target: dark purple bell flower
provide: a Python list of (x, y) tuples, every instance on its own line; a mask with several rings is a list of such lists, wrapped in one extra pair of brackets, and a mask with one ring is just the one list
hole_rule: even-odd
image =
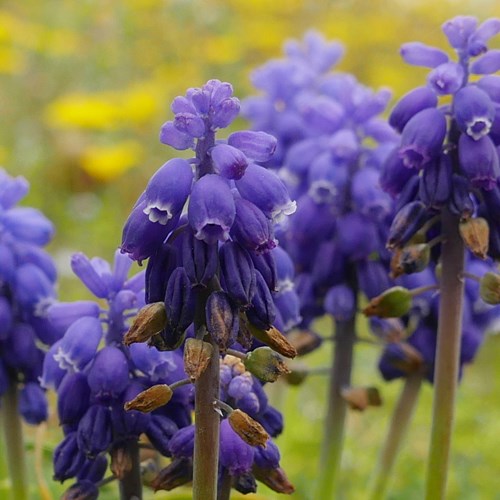
[(122, 350), (117, 347), (110, 346), (106, 346), (97, 353), (87, 373), (88, 384), (90, 388), (92, 396), (98, 401), (105, 401), (110, 398), (117, 397), (122, 393), (130, 382), (128, 361)]
[(151, 222), (157, 222), (161, 225), (165, 225), (172, 219), (180, 213), (191, 191), (191, 187), (193, 180), (193, 171), (191, 166), (186, 160), (175, 158), (166, 163), (153, 175), (149, 181), (144, 194), (144, 200), (146, 203), (143, 211), (148, 217)]
[(276, 149), (277, 143), (276, 138), (266, 132), (258, 131), (238, 131), (231, 134), (227, 139), (228, 145), (238, 149), (242, 152), (249, 158), (253, 159), (255, 162), (264, 163), (271, 159)]
[(326, 294), (324, 302), (324, 307), (325, 311), (338, 321), (347, 321), (353, 318), (356, 312), (356, 301), (354, 293), (351, 287), (345, 284), (339, 284), (330, 288)]
[(258, 207), (251, 202), (243, 198), (236, 196), (234, 202), (235, 202), (236, 212), (234, 223), (231, 229), (231, 236), (243, 246), (249, 250), (252, 250), (257, 253), (266, 252), (273, 249), (276, 245), (271, 222)]
[(452, 213), (466, 219), (470, 217), (473, 213), (475, 208), (470, 193), (470, 182), (462, 176), (454, 173), (452, 176), (452, 187), (451, 196), (448, 207)]
[(392, 196), (395, 197), (400, 194), (411, 177), (415, 176), (415, 171), (412, 169), (406, 168), (399, 154), (399, 148), (395, 148), (390, 154), (381, 172), (379, 181), (381, 188)]
[[(175, 246), (168, 243), (163, 243), (149, 258), (146, 270), (146, 294), (145, 299), (147, 303), (159, 302), (164, 300), (168, 281), (172, 273), (180, 264), (179, 249)], [(190, 266), (185, 266), (188, 276), (191, 270)]]
[(373, 252), (377, 250), (380, 244), (375, 225), (366, 216), (353, 212), (340, 217), (337, 222), (338, 245), (341, 252), (352, 261), (364, 259)]
[(446, 119), (442, 111), (434, 108), (428, 108), (419, 112), (411, 118), (405, 126), (402, 133), (401, 140), (401, 145), (399, 152), (405, 166), (409, 168), (421, 169), (434, 158), (439, 154), (446, 134)]
[(415, 233), (422, 227), (428, 216), (428, 211), (425, 205), (419, 201), (415, 201), (405, 205), (402, 209), (398, 211), (392, 222), (387, 243), (389, 247), (393, 247), (401, 246), (408, 242)]
[(210, 149), (210, 154), (216, 173), (227, 179), (237, 180), (242, 178), (249, 163), (249, 160), (241, 150), (228, 144), (219, 144)]
[(227, 419), (221, 421), (220, 436), (220, 442), (219, 459), (221, 466), (225, 467), (231, 476), (242, 474), (250, 471), (254, 460), (254, 448), (243, 441), (235, 432), (230, 425)]
[(402, 45), (400, 53), (406, 63), (413, 65), (434, 68), (448, 61), (448, 55), (443, 51), (434, 47), (426, 45), (420, 42), (410, 42)]
[(174, 421), (167, 417), (162, 415), (157, 415), (153, 413), (150, 418), (148, 426), (146, 430), (146, 435), (156, 449), (164, 456), (171, 456), (171, 452), (169, 448), (169, 444), (172, 437), (179, 429), (178, 428)]
[(318, 204), (325, 203), (330, 203), (334, 204), (338, 207), (342, 207), (345, 197), (345, 190), (348, 183), (349, 177), (347, 166), (344, 162), (335, 160), (330, 153), (325, 152), (314, 159), (310, 166), (308, 173), (309, 190), (308, 191), (309, 196)]
[(87, 376), (81, 372), (68, 373), (68, 372), (62, 380), (58, 388), (57, 410), (60, 424), (70, 424), (78, 422), (88, 408), (90, 399), (90, 389), (87, 380)]
[(498, 153), (493, 142), (488, 136), (484, 136), (479, 139), (475, 140), (466, 134), (462, 134), (458, 142), (458, 148), (460, 168), (474, 187), (481, 188), (488, 191), (494, 188), (500, 175), (500, 170)]
[(81, 480), (71, 486), (62, 496), (62, 500), (97, 500), (99, 494), (99, 490), (97, 486), (94, 482), (87, 480)]
[(461, 132), (465, 133), (474, 140), (478, 140), (487, 135), (491, 128), (495, 115), (495, 108), (493, 103), (487, 93), (476, 86), (467, 86), (458, 91), (454, 97), (453, 106), (455, 120)]
[(275, 437), (282, 433), (283, 429), (283, 417), (281, 413), (277, 410), (271, 406), (267, 406), (265, 410), (259, 416), (259, 421), (271, 437)]
[(77, 432), (70, 432), (56, 448), (53, 455), (54, 479), (62, 482), (67, 479), (75, 476), (79, 472), (85, 461), (85, 456), (79, 449), (77, 441)]
[(177, 331), (182, 332), (187, 328), (194, 318), (195, 298), (194, 291), (192, 290), (191, 283), (183, 267), (178, 267), (172, 273), (168, 281), (165, 297), (165, 303), (168, 325)]
[(272, 292), (276, 290), (278, 281), (275, 256), (278, 248), (281, 247), (277, 247), (271, 252), (260, 253), (252, 252), (248, 252), (251, 258), (255, 268), (257, 270), (261, 273), (267, 284), (269, 288)]
[(438, 101), (436, 94), (432, 90), (427, 87), (417, 87), (406, 94), (396, 103), (389, 116), (389, 124), (399, 132), (401, 132), (407, 123), (414, 115), (423, 110), (429, 108), (436, 108)]
[(421, 178), (420, 176), (419, 196), (422, 202), (430, 208), (439, 208), (447, 203), (450, 197), (452, 189), (452, 164), (450, 156), (446, 153), (442, 153), (439, 158), (429, 163), (423, 171)]
[(210, 281), (214, 276), (217, 270), (218, 264), (218, 249), (216, 243), (208, 244), (194, 237), (192, 231), (186, 229), (182, 238), (182, 263), (188, 277), (193, 285), (207, 286)]
[(168, 445), (168, 449), (172, 455), (177, 458), (190, 458), (193, 456), (194, 448), (194, 435), (195, 429), (194, 425), (191, 425), (180, 429), (172, 436)]
[(252, 259), (247, 251), (237, 243), (231, 241), (221, 245), (219, 250), (220, 266), (220, 272), (224, 285), (224, 289), (229, 295), (233, 301), (241, 307), (248, 307), (250, 304), (255, 291), (256, 274)]
[(101, 480), (104, 476), (106, 472), (108, 464), (107, 460), (105, 456), (101, 454), (93, 459), (87, 459), (77, 475), (77, 480), (86, 480), (91, 481), (95, 483)]
[(251, 301), (251, 306), (246, 313), (251, 323), (259, 328), (268, 329), (273, 324), (275, 317), (275, 306), (269, 289), (262, 275), (257, 271), (255, 271), (256, 284), (255, 291)]
[(281, 458), (279, 450), (277, 446), (273, 440), (268, 440), (265, 447), (255, 447), (254, 450), (255, 451), (254, 462), (258, 467), (269, 469), (273, 469), (279, 467), (280, 458)]
[(33, 425), (37, 425), (48, 419), (48, 404), (45, 393), (38, 383), (32, 382), (25, 383), (20, 392), (19, 399), (19, 411), (27, 423)]
[(109, 408), (100, 404), (95, 404), (90, 406), (79, 422), (77, 433), (77, 441), (79, 450), (89, 457), (93, 457), (108, 449), (112, 442), (113, 437), (112, 433), (111, 416)]
[(244, 176), (240, 180), (236, 181), (236, 186), (242, 197), (250, 201), (260, 208), (266, 216), (276, 222), (278, 222), (285, 216), (294, 213), (296, 209), (296, 203), (291, 201), (286, 188), (282, 181), (272, 172), (255, 164), (250, 164), (247, 169)]
[(194, 232), (196, 238), (203, 240), (208, 244), (212, 244), (218, 241), (226, 241), (229, 237), (229, 231), (234, 221), (235, 215), (235, 207), (233, 197), (229, 186), (225, 180), (214, 174), (210, 174), (204, 176), (194, 184), (189, 202), (188, 213), (188, 217), (189, 223)]

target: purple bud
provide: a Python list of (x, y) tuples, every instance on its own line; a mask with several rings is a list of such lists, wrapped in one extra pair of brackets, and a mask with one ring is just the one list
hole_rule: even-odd
[(286, 188), (282, 181), (272, 172), (255, 164), (250, 164), (241, 180), (236, 181), (236, 186), (242, 197), (250, 201), (262, 210), (267, 217), (277, 222), (281, 220), (284, 216), (292, 214), (296, 209), (296, 203), (291, 201)]
[(406, 167), (419, 169), (423, 167), (430, 161), (439, 154), (446, 134), (446, 119), (443, 113), (437, 109), (433, 108), (428, 108), (418, 113), (411, 118), (403, 129), (401, 140), (401, 146), (399, 153)]
[(182, 458), (192, 458), (194, 449), (194, 436), (195, 430), (194, 425), (189, 425), (189, 426), (179, 429), (172, 437), (168, 445), (168, 448), (172, 456)]
[(54, 357), (62, 368), (80, 370), (84, 368), (94, 356), (102, 337), (102, 328), (101, 323), (97, 318), (91, 317), (82, 317), (75, 321), (67, 330), (59, 345)]
[(112, 427), (110, 409), (100, 404), (95, 404), (90, 406), (80, 421), (78, 426), (77, 435), (78, 448), (88, 457), (94, 457), (100, 453), (108, 449), (112, 442)]
[(452, 189), (451, 196), (448, 207), (452, 213), (465, 219), (469, 218), (474, 213), (474, 205), (470, 195), (470, 183), (466, 178), (458, 174), (452, 174)]
[(18, 323), (12, 328), (9, 341), (2, 346), (3, 354), (3, 358), (7, 365), (18, 370), (28, 370), (37, 362), (38, 354), (38, 349), (35, 342), (36, 341), (35, 332), (31, 325), (24, 323)]
[(431, 162), (423, 169), (423, 174), (420, 178), (419, 196), (422, 202), (430, 208), (439, 208), (447, 203), (451, 194), (452, 184), (452, 167), (450, 155), (442, 153), (439, 159)]
[(426, 206), (421, 201), (414, 201), (406, 205), (400, 210), (399, 210), (394, 218), (389, 231), (389, 235), (387, 244), (389, 248), (393, 248), (401, 246), (408, 242), (411, 238), (422, 226), (427, 219), (428, 213)]
[(182, 260), (183, 266), (192, 284), (195, 285), (207, 286), (210, 281), (216, 273), (218, 265), (218, 249), (216, 243), (208, 244), (201, 240), (195, 238), (191, 230), (186, 229), (183, 236), (182, 245)]
[(53, 455), (54, 479), (62, 482), (67, 479), (76, 476), (85, 462), (85, 456), (79, 449), (77, 442), (77, 432), (70, 432), (56, 448)]
[(391, 283), (389, 279), (387, 268), (380, 261), (370, 260), (365, 260), (357, 263), (356, 270), (359, 287), (369, 300), (381, 294), (382, 292), (391, 287)]
[(344, 215), (339, 218), (337, 222), (338, 246), (340, 251), (350, 260), (358, 260), (363, 259), (379, 248), (380, 242), (374, 223), (364, 216), (358, 213), (352, 212)]
[(29, 183), (23, 176), (11, 177), (2, 169), (0, 169), (0, 182), (1, 186), (0, 191), (0, 204), (3, 209), (8, 210), (19, 202), (29, 191)]
[(355, 207), (361, 214), (365, 215), (372, 220), (377, 221), (381, 220), (391, 212), (392, 208), (392, 201), (389, 195), (380, 190), (380, 174), (377, 169), (370, 167), (366, 167), (357, 171), (352, 178), (351, 191), (352, 201)]
[(188, 135), (195, 138), (199, 138), (204, 136), (205, 132), (205, 125), (203, 119), (196, 114), (191, 113), (187, 112), (182, 112), (176, 114), (174, 118), (173, 124), (176, 129), (180, 132)]
[(442, 29), (448, 40), (451, 46), (457, 49), (462, 49), (466, 48), (469, 39), (476, 29), (477, 23), (477, 18), (470, 16), (457, 16), (447, 21), (442, 25)]
[(244, 174), (249, 162), (244, 153), (238, 149), (228, 144), (218, 144), (210, 150), (209, 154), (210, 154), (216, 172), (226, 179), (231, 179), (235, 180), (240, 179)]
[(168, 446), (171, 438), (178, 430), (178, 428), (174, 421), (166, 416), (162, 415), (151, 414), (151, 417), (146, 432), (147, 437), (153, 445), (155, 449), (165, 456), (172, 456)]
[(245, 473), (250, 471), (253, 463), (254, 455), (254, 448), (243, 441), (235, 432), (231, 427), (227, 419), (221, 421), (220, 432), (220, 445), (219, 456), (220, 464), (228, 470), (229, 474), (233, 476)]
[(235, 341), (239, 328), (239, 320), (238, 311), (232, 305), (227, 294), (222, 291), (216, 291), (211, 293), (207, 300), (205, 311), (206, 315), (206, 321), (207, 329), (212, 338), (219, 347), (220, 352), (225, 352)]
[(32, 308), (41, 303), (51, 299), (55, 296), (54, 288), (53, 284), (40, 268), (33, 264), (25, 264), (18, 267), (16, 271), (14, 287), (17, 301), (23, 306), (27, 308)]
[(272, 440), (268, 440), (265, 447), (255, 447), (255, 451), (254, 462), (258, 467), (266, 469), (273, 469), (279, 467), (280, 455), (279, 449), (276, 444)]
[(337, 207), (342, 207), (345, 199), (346, 189), (349, 179), (349, 175), (346, 164), (334, 162), (330, 153), (323, 153), (313, 160), (309, 168), (308, 177), (309, 188), (308, 195), (317, 203), (334, 203)]
[[(289, 331), (301, 322), (302, 318), (300, 314), (300, 302), (297, 293), (293, 290), (287, 290), (274, 295), (273, 297), (276, 313), (280, 315), (282, 322), (282, 324), (279, 330), (285, 333)], [(276, 326), (277, 322), (275, 319), (274, 323)]]
[(94, 295), (99, 298), (106, 298), (108, 294), (106, 283), (93, 265), (90, 259), (82, 253), (79, 252), (72, 255), (71, 260), (71, 267), (73, 271)]
[[(402, 190), (396, 201), (395, 212), (397, 212), (407, 204), (418, 199), (418, 194), (419, 190), (420, 180), (418, 175), (413, 175), (408, 181)], [(416, 174), (418, 172), (412, 171)]]
[(16, 259), (17, 265), (28, 264), (28, 263), (33, 264), (40, 268), (49, 279), (50, 281), (55, 282), (57, 277), (57, 271), (52, 257), (42, 249), (31, 244), (23, 244), (19, 242), (16, 245)]
[(183, 267), (178, 267), (172, 273), (168, 281), (165, 297), (165, 303), (168, 326), (175, 330), (178, 334), (182, 335), (187, 328), (192, 322), (194, 318), (195, 300), (195, 296), (192, 290), (191, 283)]
[(401, 193), (408, 181), (415, 173), (414, 169), (406, 168), (399, 154), (399, 148), (395, 148), (391, 153), (387, 159), (382, 170), (379, 181), (382, 189), (394, 197)]
[(67, 370), (61, 368), (54, 357), (58, 350), (61, 341), (58, 341), (53, 344), (49, 350), (45, 355), (43, 362), (42, 376), (40, 378), (40, 385), (46, 389), (52, 388), (56, 391)]
[(253, 390), (253, 380), (251, 375), (250, 377), (247, 371), (246, 374), (238, 375), (232, 378), (228, 386), (227, 391), (228, 396), (232, 398), (237, 401), (243, 398)]
[(99, 304), (93, 301), (83, 300), (85, 301), (63, 302), (58, 302), (51, 305), (48, 309), (48, 318), (50, 322), (58, 331), (65, 332), (70, 325), (83, 316), (98, 318), (100, 313), (100, 309)]
[(9, 336), (11, 329), (13, 325), (13, 318), (12, 307), (9, 301), (6, 297), (0, 296), (0, 340), (6, 340)]
[(188, 217), (189, 223), (195, 234), (195, 237), (204, 241), (209, 244), (213, 244), (217, 241), (226, 241), (229, 237), (229, 231), (234, 221), (235, 215), (235, 209), (233, 197), (229, 186), (226, 181), (217, 175), (213, 174), (207, 174), (196, 182), (193, 187), (188, 209)]
[(106, 472), (108, 464), (106, 456), (100, 455), (92, 459), (87, 459), (81, 469), (77, 475), (78, 480), (86, 480), (94, 482), (100, 481), (104, 476)]
[(163, 301), (165, 297), (166, 287), (171, 274), (180, 264), (178, 255), (179, 253), (177, 247), (171, 244), (165, 243), (160, 246), (156, 252), (152, 254), (148, 261), (146, 272), (146, 304)]
[(481, 78), (476, 84), (477, 86), (489, 95), (490, 99), (496, 103), (500, 103), (500, 75), (486, 75)]
[(282, 433), (283, 429), (283, 416), (278, 410), (268, 405), (265, 411), (259, 415), (259, 422), (265, 429), (271, 437), (275, 437)]
[(130, 380), (128, 362), (126, 356), (119, 348), (111, 346), (106, 346), (98, 352), (87, 374), (89, 387), (94, 398), (99, 401), (103, 401), (109, 398), (118, 397), (126, 388)]
[(392, 110), (389, 119), (389, 124), (397, 130), (401, 132), (408, 121), (417, 113), (428, 108), (436, 108), (438, 101), (438, 99), (435, 93), (427, 87), (418, 87), (405, 94), (396, 104)]
[(401, 45), (400, 53), (406, 63), (413, 65), (434, 68), (444, 63), (448, 62), (448, 55), (443, 51), (434, 47), (418, 42), (411, 42)]
[(0, 279), (8, 283), (12, 283), (14, 280), (16, 268), (17, 267), (16, 262), (13, 251), (8, 245), (0, 243)]
[(182, 359), (177, 353), (171, 352), (161, 352), (153, 347), (149, 347), (145, 344), (141, 343), (136, 343), (129, 346), (130, 355), (135, 367), (149, 378), (151, 382), (157, 382), (161, 379), (166, 379), (171, 378), (170, 374), (175, 374), (179, 366), (182, 366)]
[(476, 141), (465, 134), (462, 134), (459, 139), (458, 144), (459, 161), (461, 170), (471, 182), (474, 187), (490, 190), (494, 188), (500, 175), (500, 170), (498, 154), (494, 144), (489, 136), (485, 136)]
[(470, 72), (473, 74), (491, 74), (497, 72), (500, 68), (500, 50), (496, 49), (497, 50), (490, 50), (480, 57), (473, 62), (470, 66)]
[(356, 299), (353, 290), (348, 285), (340, 284), (329, 289), (324, 300), (324, 305), (325, 311), (333, 316), (338, 321), (348, 321), (354, 317), (356, 310)]
[(238, 306), (243, 307), (248, 307), (255, 292), (255, 269), (251, 258), (248, 252), (236, 242), (227, 242), (221, 246), (219, 251), (220, 265), (220, 271), (224, 289)]
[(79, 421), (86, 411), (89, 405), (90, 391), (87, 381), (87, 376), (80, 372), (68, 373), (61, 382), (58, 389), (57, 409), (60, 425), (71, 424)]
[(190, 135), (186, 133), (179, 131), (174, 125), (174, 121), (168, 121), (161, 126), (160, 137), (160, 141), (164, 144), (168, 145), (178, 150), (184, 150), (194, 148), (194, 138)]
[(439, 95), (455, 94), (462, 86), (465, 80), (465, 73), (462, 65), (454, 62), (447, 62), (436, 67), (428, 74), (427, 81), (430, 87)]
[(42, 246), (46, 245), (51, 239), (54, 233), (54, 225), (39, 211), (30, 207), (16, 207), (6, 211), (2, 215), (2, 223), (5, 227), (15, 238), (35, 245)]
[(245, 130), (232, 133), (228, 138), (228, 144), (240, 150), (248, 157), (259, 163), (267, 162), (273, 156), (277, 143), (277, 139), (268, 133), (260, 131), (251, 131)]
[(495, 116), (495, 108), (487, 93), (475, 86), (468, 86), (461, 89), (455, 96), (453, 104), (454, 114), (459, 129), (475, 140), (477, 140), (489, 133)]
[(99, 494), (99, 490), (97, 486), (94, 482), (87, 480), (81, 480), (74, 484), (65, 492), (61, 498), (61, 500), (97, 500)]
[(21, 390), (19, 398), (19, 411), (27, 423), (33, 425), (37, 425), (48, 419), (48, 405), (44, 390), (40, 387), (38, 383), (32, 382), (27, 382)]
[(276, 290), (278, 292), (284, 292), (293, 289), (294, 286), (293, 281), (295, 273), (294, 264), (288, 253), (281, 247), (277, 247), (273, 252), (276, 266), (277, 277)]
[(338, 244), (333, 241), (325, 241), (319, 247), (312, 268), (312, 276), (315, 284), (321, 286), (330, 286), (339, 283), (344, 280), (347, 264), (347, 259), (340, 250)]
[(235, 198), (236, 216), (231, 231), (231, 236), (243, 246), (249, 250), (252, 250), (258, 253), (266, 252), (275, 248), (276, 244), (273, 233), (271, 222), (258, 207), (251, 202), (238, 196)]
[(144, 199), (146, 203), (143, 211), (148, 217), (151, 222), (165, 225), (172, 219), (181, 212), (184, 205), (190, 193), (193, 179), (193, 173), (191, 165), (185, 159), (174, 158), (163, 165), (150, 179), (145, 190)]
[(468, 53), (472, 56), (477, 56), (487, 51), (487, 43), (489, 39), (500, 32), (500, 19), (490, 18), (483, 22), (471, 36), (468, 43)]
[(256, 285), (255, 294), (254, 294), (251, 302), (251, 306), (247, 313), (248, 318), (251, 323), (259, 328), (266, 329), (270, 328), (274, 322), (276, 313), (274, 303), (271, 294), (263, 277), (258, 271), (255, 271)]
[(331, 136), (328, 141), (328, 150), (331, 152), (333, 161), (341, 163), (349, 163), (353, 161), (358, 157), (360, 149), (359, 141), (355, 133), (351, 129), (343, 128)]
[(212, 122), (211, 129), (214, 130), (218, 128), (225, 128), (229, 126), (232, 122), (238, 115), (240, 110), (240, 101), (236, 98), (233, 97), (231, 98), (224, 99), (217, 104), (213, 109)]
[(275, 248), (272, 252), (261, 253), (249, 252), (255, 268), (257, 270), (261, 273), (271, 291), (275, 291), (277, 287), (277, 276), (276, 261), (274, 256), (276, 251)]

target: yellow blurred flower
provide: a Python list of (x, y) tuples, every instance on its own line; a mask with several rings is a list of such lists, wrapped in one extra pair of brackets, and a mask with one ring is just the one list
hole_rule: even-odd
[(84, 151), (81, 164), (82, 169), (90, 176), (98, 181), (105, 182), (109, 182), (120, 176), (126, 171), (135, 166), (140, 162), (144, 155), (141, 145), (137, 141), (128, 140), (109, 145), (99, 146), (91, 146)]
[(26, 64), (26, 59), (22, 53), (15, 49), (0, 46), (0, 73), (13, 74), (18, 74), (22, 72), (25, 68)]

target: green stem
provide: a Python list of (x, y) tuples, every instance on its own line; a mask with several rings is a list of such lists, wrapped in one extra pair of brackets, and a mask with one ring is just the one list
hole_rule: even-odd
[(23, 432), (21, 418), (18, 412), (18, 398), (17, 383), (11, 380), (9, 387), (3, 398), (2, 405), (2, 420), (7, 459), (11, 484), (11, 496), (16, 500), (28, 500), (28, 486), (26, 470)]
[(337, 486), (337, 478), (340, 466), (344, 438), (344, 434), (347, 406), (341, 395), (341, 390), (345, 387), (351, 385), (351, 376), (353, 361), (353, 347), (356, 341), (355, 326), (355, 318), (345, 322), (335, 321), (335, 333), (334, 354), (330, 372), (328, 408), (324, 426), (324, 434), (322, 438), (322, 444), (318, 487), (315, 498), (322, 499), (334, 499)]
[(458, 231), (458, 218), (445, 211), (442, 216), (442, 231), (445, 238), (441, 248), (441, 255), (442, 267), (440, 283), (441, 287), (436, 355), (434, 378), (434, 395), (430, 450), (427, 471), (426, 500), (441, 500), (445, 498), (454, 415), (456, 390), (458, 381), (462, 320), (463, 294), (464, 246)]
[(370, 500), (380, 500), (384, 498), (392, 471), (417, 403), (422, 382), (422, 375), (419, 373), (413, 373), (406, 378), (400, 395), (393, 413), (391, 419), (385, 441), (379, 459), (378, 459), (373, 481), (370, 490)]
[(138, 500), (142, 499), (142, 481), (140, 469), (139, 446), (137, 440), (131, 440), (126, 443), (126, 450), (131, 459), (132, 466), (130, 471), (119, 481), (120, 499), (123, 500)]

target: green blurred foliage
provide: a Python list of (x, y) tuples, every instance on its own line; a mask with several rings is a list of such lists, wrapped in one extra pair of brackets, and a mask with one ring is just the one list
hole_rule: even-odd
[[(239, 98), (253, 93), (249, 73), (271, 57), (281, 57), (281, 47), (286, 38), (299, 38), (311, 27), (345, 43), (347, 52), (338, 69), (354, 73), (360, 81), (372, 87), (390, 86), (396, 98), (425, 79), (425, 70), (404, 65), (397, 54), (400, 43), (417, 40), (446, 47), (440, 24), (457, 14), (473, 14), (481, 19), (500, 14), (497, 0), (406, 0), (137, 0), (25, 1), (5, 0), (0, 5), (0, 163), (12, 174), (24, 174), (33, 186), (26, 202), (41, 209), (57, 224), (57, 235), (49, 248), (56, 257), (62, 278), (60, 290), (61, 300), (84, 298), (85, 293), (71, 276), (68, 263), (70, 254), (78, 250), (110, 259), (120, 242), (121, 226), (152, 172), (176, 153), (158, 142), (160, 124), (171, 117), (169, 106), (172, 99), (188, 87), (201, 85), (210, 77), (232, 82)], [(500, 433), (500, 337), (488, 338), (475, 365), (468, 368), (460, 391), (450, 479), (450, 499), (500, 499), (498, 444)], [(326, 393), (326, 379), (317, 375), (298, 388), (269, 387), (274, 400), (286, 413), (286, 431), (279, 439), (284, 467), (297, 488), (296, 499), (312, 499)], [(366, 487), (400, 383), (382, 384), (376, 370), (377, 348), (361, 345), (356, 354), (355, 383), (381, 386), (385, 406), (349, 416), (342, 484), (345, 499), (365, 499)], [(432, 394), (427, 384), (394, 478), (391, 499), (422, 499)], [(33, 498), (56, 498), (64, 488), (51, 482), (51, 454), (61, 435), (54, 414), (42, 442), (43, 471), (51, 493), (43, 497), (31, 466)], [(312, 365), (321, 366), (328, 362), (328, 345), (309, 357)], [(156, 494), (155, 498), (189, 499), (189, 490), (178, 493)], [(101, 498), (116, 499), (115, 485), (106, 486)], [(262, 487), (259, 494), (245, 498), (278, 498)], [(35, 446), (35, 430), (27, 429), (31, 449)], [(319, 326), (325, 334), (331, 326), (326, 321)]]

